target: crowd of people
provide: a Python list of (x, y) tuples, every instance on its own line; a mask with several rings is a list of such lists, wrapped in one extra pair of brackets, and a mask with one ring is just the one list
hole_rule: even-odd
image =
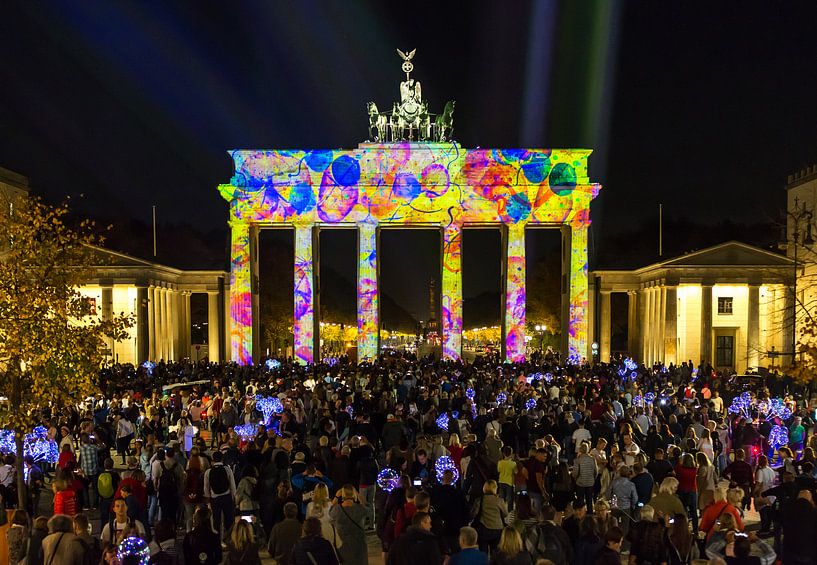
[[(101, 393), (74, 406), (42, 407), (42, 424), (60, 448), (55, 464), (25, 458), (26, 507), (17, 507), (15, 455), (7, 454), (0, 471), (7, 563), (33, 565), (258, 563), (267, 553), (280, 565), (368, 564), (371, 540), (377, 539), (386, 565), (433, 564), (687, 564), (700, 559), (729, 564), (817, 564), (817, 487), (815, 413), (809, 390), (773, 373), (749, 385), (702, 365), (639, 366), (625, 358), (606, 363), (567, 364), (551, 353), (521, 364), (504, 363), (494, 356), (479, 357), (473, 363), (438, 361), (390, 351), (373, 363), (354, 364), (345, 357), (306, 367), (284, 360), (269, 360), (254, 366), (184, 362), (108, 368), (99, 376)], [(758, 529), (747, 530), (748, 513), (759, 512)], [(784, 427), (788, 441), (769, 437)], [(773, 398), (780, 409), (767, 417)]]

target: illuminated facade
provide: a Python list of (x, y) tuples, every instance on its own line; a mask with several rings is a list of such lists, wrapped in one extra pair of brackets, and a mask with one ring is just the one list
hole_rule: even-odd
[[(733, 369), (741, 373), (750, 368), (787, 365), (782, 355), (787, 346), (786, 311), (793, 262), (785, 256), (738, 242), (729, 242), (631, 271), (596, 271), (592, 273), (594, 290), (596, 339), (599, 345), (600, 360), (607, 361), (612, 353), (625, 353), (647, 364), (662, 362), (668, 364), (692, 360), (695, 365), (704, 361), (719, 369)], [(626, 293), (628, 298), (627, 335), (626, 349), (612, 347), (612, 296), (616, 293)]]
[(358, 232), (358, 357), (372, 359), (377, 355), (379, 338), (378, 271), (378, 230), (393, 227), (419, 226), (440, 228), (442, 234), (441, 319), (444, 358), (460, 358), (462, 325), (462, 229), (470, 225), (502, 228), (506, 249), (504, 334), (505, 356), (512, 361), (523, 360), (525, 349), (525, 227), (561, 228), (566, 242), (563, 268), (570, 286), (563, 300), (567, 317), (567, 349), (572, 356), (585, 357), (588, 353), (586, 314), (588, 309), (587, 232), (590, 221), (589, 204), (601, 188), (587, 179), (588, 150), (505, 149), (464, 149), (455, 143), (409, 143), (361, 144), (356, 150), (232, 150), (235, 173), (230, 183), (218, 186), (221, 194), (230, 204), (232, 237), (230, 315), (232, 359), (249, 364), (257, 354), (257, 230), (266, 227), (289, 227), (295, 229), (294, 316), (294, 343), (297, 358), (304, 363), (312, 363), (319, 326), (314, 301), (316, 232), (323, 226), (356, 228)]

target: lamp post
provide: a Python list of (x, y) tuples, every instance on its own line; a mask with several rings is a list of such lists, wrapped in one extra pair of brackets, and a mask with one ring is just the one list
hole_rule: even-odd
[(797, 344), (796, 331), (797, 302), (798, 254), (798, 246), (802, 244), (803, 246), (808, 248), (814, 244), (814, 240), (812, 234), (813, 209), (809, 208), (806, 203), (800, 203), (798, 198), (795, 197), (793, 209), (786, 211), (787, 218), (792, 221), (793, 228), (791, 232), (791, 242), (793, 246), (792, 312), (791, 316), (792, 320), (791, 336), (792, 348), (791, 354), (793, 367), (796, 363)]
[(539, 334), (540, 338), (540, 351), (543, 351), (544, 333), (547, 329), (547, 325), (536, 325), (535, 328), (536, 332)]

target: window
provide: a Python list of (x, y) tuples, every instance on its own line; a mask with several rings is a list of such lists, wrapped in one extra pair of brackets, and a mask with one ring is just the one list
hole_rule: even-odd
[(733, 314), (733, 297), (718, 297), (718, 315), (729, 315)]
[(728, 335), (720, 335), (716, 337), (716, 366), (721, 367), (733, 367), (734, 349), (734, 336)]

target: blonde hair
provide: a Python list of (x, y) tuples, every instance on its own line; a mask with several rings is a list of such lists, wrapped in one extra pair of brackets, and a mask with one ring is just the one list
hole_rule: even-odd
[(460, 446), (460, 439), (458, 434), (456, 433), (451, 433), (449, 439), (449, 446)]
[(314, 507), (323, 507), (328, 504), (329, 500), (329, 493), (328, 488), (325, 484), (321, 483), (314, 488), (312, 501)]
[(522, 540), (518, 531), (513, 526), (506, 526), (502, 531), (498, 547), (498, 550), (509, 557), (512, 558), (522, 551)]
[(238, 551), (242, 551), (254, 542), (252, 529), (249, 523), (243, 520), (238, 520), (233, 526), (230, 536), (230, 540), (233, 547)]
[(654, 519), (655, 513), (654, 507), (648, 504), (647, 504), (640, 508), (640, 519), (644, 521), (651, 521)]
[(485, 482), (483, 486), (483, 494), (490, 494), (497, 495), (498, 485), (496, 481), (492, 479)]
[(666, 477), (661, 483), (659, 489), (659, 493), (674, 495), (676, 492), (679, 485), (679, 481), (673, 477)]
[(731, 505), (736, 506), (741, 503), (744, 496), (744, 491), (740, 488), (732, 488), (727, 491), (726, 501)]
[(329, 442), (329, 440), (328, 436), (322, 435), (319, 439), (319, 445), (320, 447), (324, 447), (328, 446)]
[(356, 492), (354, 486), (350, 484), (344, 484), (341, 490), (343, 500), (349, 499), (347, 500), (355, 500), (356, 496)]
[(714, 502), (727, 501), (727, 497), (728, 487), (720, 484), (715, 487), (713, 494)]
[(737, 530), (737, 525), (734, 517), (731, 513), (723, 512), (719, 519), (720, 524), (719, 529), (720, 531)]

